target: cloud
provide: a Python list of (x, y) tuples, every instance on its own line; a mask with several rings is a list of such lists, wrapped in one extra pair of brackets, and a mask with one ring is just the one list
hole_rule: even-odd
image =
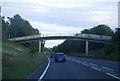
[(62, 42), (66, 40), (48, 40), (46, 41), (45, 42), (45, 47), (50, 47), (57, 46), (57, 45), (62, 43)]
[(83, 28), (79, 27), (78, 29), (78, 27), (66, 26), (62, 26), (55, 24), (49, 24), (41, 22), (30, 21), (30, 23), (34, 28), (38, 28), (41, 33), (48, 33), (46, 32), (53, 33), (77, 33), (84, 29), (85, 29), (85, 27)]
[[(108, 25), (108, 24), (112, 27), (116, 26), (118, 25), (114, 22), (117, 22), (117, 3), (113, 3), (109, 4), (107, 3), (103, 3), (100, 1), (96, 1), (93, 3), (89, 3), (89, 1), (86, 3), (82, 3), (86, 1), (74, 0), (75, 1), (71, 0), (67, 1), (65, 0), (61, 1), (57, 0), (59, 1), (54, 0), (50, 1), (42, 0), (41, 1), (35, 0), (36, 1), (31, 0), (28, 2), (21, 2), (21, 4), (18, 2), (3, 3), (2, 13), (6, 15), (6, 14), (12, 16), (18, 13), (19, 14), (23, 17), (27, 19), (32, 21), (36, 21), (38, 22), (40, 21), (51, 24), (52, 23), (54, 23), (60, 25), (80, 27), (93, 27), (93, 26), (98, 24), (99, 23), (103, 23)], [(109, 2), (110, 1), (112, 2), (112, 0), (107, 0), (105, 0)], [(99, 2), (101, 3), (98, 3)], [(86, 24), (87, 23), (89, 24)]]
[[(70, 2), (70, 1), (74, 3), (77, 2), (118, 2), (120, 0), (83, 0), (85, 1), (81, 0), (50, 0), (50, 2), (52, 2), (57, 3), (55, 2), (59, 3)], [(42, 1), (49, 2), (49, 0), (3, 0), (5, 1), (2, 0), (2, 2), (37, 2)]]
[(105, 24), (109, 26), (113, 29), (117, 27), (118, 17), (118, 8), (117, 10), (118, 3), (116, 3), (120, 0), (2, 0), (2, 15), (11, 17), (16, 14), (20, 14), (20, 16), (26, 20), (30, 21), (31, 25), (35, 28), (40, 29), (38, 30), (42, 33), (58, 33), (56, 32), (65, 33), (74, 33), (79, 32), (84, 29), (93, 27), (99, 24)]
[(33, 12), (41, 13), (42, 12), (47, 13), (49, 11), (48, 8), (47, 8), (44, 6), (38, 5), (33, 6), (34, 8)]

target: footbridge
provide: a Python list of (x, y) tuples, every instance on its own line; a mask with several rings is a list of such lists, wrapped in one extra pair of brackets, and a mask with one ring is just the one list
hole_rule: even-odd
[(99, 35), (90, 34), (86, 34), (76, 33), (78, 34), (72, 33), (52, 33), (50, 34), (40, 34), (25, 36), (21, 37), (9, 38), (9, 40), (22, 43), (27, 42), (37, 41), (46, 40), (55, 40), (64, 39), (79, 40), (86, 40), (90, 41), (97, 42), (105, 43), (110, 41), (110, 39), (113, 39), (109, 36)]
[[(23, 43), (30, 42), (39, 41), (39, 48), (41, 49), (41, 41), (45, 40), (43, 41), (50, 40), (58, 40), (62, 39), (77, 40), (82, 40), (86, 41), (86, 54), (88, 54), (88, 41), (96, 42), (105, 43), (109, 42), (112, 38), (113, 37), (102, 35), (88, 34), (83, 34), (79, 33), (75, 34), (77, 33), (52, 33), (48, 34), (39, 34), (26, 36), (20, 37), (9, 38), (8, 40), (16, 42)], [(40, 53), (42, 51), (40, 50), (39, 50)]]

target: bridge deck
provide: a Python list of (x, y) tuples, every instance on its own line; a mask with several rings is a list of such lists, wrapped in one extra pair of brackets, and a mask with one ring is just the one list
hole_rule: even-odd
[(79, 40), (86, 40), (96, 42), (109, 42), (111, 38), (112, 39), (113, 38), (109, 36), (99, 35), (87, 34), (83, 34), (77, 33), (79, 34), (41, 34), (43, 35), (40, 34), (27, 36), (21, 37), (10, 38), (9, 40), (17, 42), (27, 42), (34, 41), (45, 40), (49, 40), (64, 39)]

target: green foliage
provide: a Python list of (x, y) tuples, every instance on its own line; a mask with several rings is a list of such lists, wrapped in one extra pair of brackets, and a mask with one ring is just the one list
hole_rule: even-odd
[(2, 38), (3, 36), (2, 41), (5, 41), (8, 37), (8, 32), (7, 34), (8, 30), (8, 22), (6, 22), (4, 21), (4, 17), (2, 17)]
[(105, 49), (105, 53), (110, 55), (110, 56), (115, 58), (116, 59), (120, 59), (120, 54), (119, 56), (120, 52), (119, 49), (120, 51), (120, 28), (116, 28), (116, 30), (112, 37), (113, 38), (111, 42), (106, 45)]
[[(81, 32), (81, 33), (90, 34), (103, 35), (110, 36), (114, 35), (113, 34), (112, 28), (111, 30), (110, 27), (106, 25), (102, 24), (103, 25), (99, 25), (94, 27), (90, 29), (86, 29), (82, 31)], [(103, 48), (105, 47), (105, 44), (103, 43), (101, 43), (89, 42), (89, 51), (90, 51)]]
[(113, 43), (114, 41), (117, 45), (119, 43), (120, 45), (120, 28), (116, 28), (116, 30), (112, 37), (113, 39)]
[(96, 26), (90, 29), (86, 29), (82, 31), (81, 32), (81, 33), (90, 34), (103, 35), (112, 36), (113, 34), (112, 28), (111, 30), (110, 27), (106, 25), (99, 25), (97, 26)]
[[(7, 16), (8, 20), (8, 21), (5, 22), (4, 20), (4, 16), (3, 19), (2, 24), (3, 30), (2, 34), (3, 32), (3, 41), (6, 41), (8, 38), (20, 37), (25, 36), (37, 34), (39, 33), (38, 29), (34, 29), (26, 19), (25, 21), (22, 17), (21, 19), (21, 16), (17, 14), (12, 17), (14, 18), (8, 17)], [(39, 49), (38, 44), (40, 43), (36, 42), (30, 42), (32, 43), (27, 43), (21, 44), (31, 49), (31, 53), (32, 52), (35, 53), (33, 52), (38, 52)], [(6, 40), (4, 40), (5, 38)]]
[(8, 34), (10, 38), (13, 37), (19, 37), (29, 35), (37, 34), (40, 32), (36, 29), (32, 28), (32, 27), (28, 21), (23, 19), (17, 14), (18, 15), (14, 15), (13, 18), (8, 17), (9, 21), (8, 33), (10, 34)]
[[(112, 42), (111, 42), (107, 44), (105, 48), (105, 54), (108, 55), (109, 55), (117, 50), (116, 47), (116, 45)], [(114, 50), (113, 51), (113, 49), (114, 49)]]
[(3, 46), (2, 57), (3, 57), (2, 60), (3, 64), (2, 62), (3, 66), (2, 64), (2, 78), (5, 79), (9, 79), (13, 80), (14, 79), (16, 81), (20, 81), (28, 76), (30, 73), (35, 71), (38, 67), (39, 66), (43, 63), (44, 59), (44, 58), (43, 54), (36, 53), (34, 54), (30, 52), (30, 49), (23, 46), (17, 43), (11, 42), (4, 42)]
[(112, 36), (113, 39), (111, 40), (112, 41), (106, 44), (105, 43), (89, 42), (89, 56), (85, 56), (83, 55), (85, 52), (85, 41), (73, 40), (67, 40), (65, 41), (61, 44), (55, 47), (53, 47), (53, 51), (58, 52), (63, 52), (67, 54), (68, 55), (78, 56), (82, 57), (86, 57), (100, 59), (104, 59), (116, 61), (119, 59), (120, 59), (119, 53), (120, 47), (120, 28), (117, 28), (115, 32), (115, 34), (112, 30), (111, 28), (106, 25), (100, 25), (96, 26), (92, 28), (83, 30), (83, 31), (80, 32), (83, 33), (88, 34), (92, 34), (103, 35)]
[[(85, 41), (73, 40), (68, 40), (64, 41), (61, 45), (56, 46), (58, 47), (53, 47), (53, 51), (58, 52), (70, 53), (73, 52), (85, 53), (85, 44), (86, 46)], [(86, 29), (82, 31), (81, 32), (81, 33), (90, 34), (106, 35), (112, 35), (113, 33), (114, 32), (110, 29), (111, 28), (106, 25), (99, 25), (97, 26), (96, 26), (90, 29)], [(102, 43), (89, 42), (89, 51), (90, 51), (102, 48), (106, 45)]]
[(17, 14), (16, 16), (15, 14), (13, 18), (8, 17), (8, 21), (5, 21), (3, 16), (2, 21), (2, 37), (3, 41), (2, 48), (3, 46), (2, 51), (2, 63), (3, 61), (2, 69), (3, 67), (2, 72), (2, 78), (5, 79), (15, 79), (17, 81), (21, 80), (19, 79), (24, 79), (29, 74), (34, 71), (35, 71), (36, 68), (42, 63), (44, 59), (43, 54), (39, 54), (35, 52), (38, 52), (39, 47), (38, 46), (38, 42), (34, 42), (21, 44), (9, 41), (8, 42), (8, 38), (17, 37), (19, 37), (29, 35), (37, 34), (40, 32), (36, 29), (32, 28), (32, 27), (29, 22), (23, 19)]
[(43, 50), (45, 52), (52, 52), (52, 48), (50, 48), (44, 47)]

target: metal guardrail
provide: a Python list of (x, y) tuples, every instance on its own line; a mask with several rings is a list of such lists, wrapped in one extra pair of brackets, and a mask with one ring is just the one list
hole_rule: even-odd
[(59, 37), (63, 36), (76, 37), (85, 38), (90, 39), (103, 40), (109, 40), (113, 38), (109, 36), (99, 35), (90, 34), (86, 34), (76, 33), (78, 34), (72, 33), (54, 33), (50, 34), (40, 34), (27, 36), (22, 37), (18, 37), (7, 39), (13, 41), (27, 40), (37, 38), (48, 37), (59, 36)]

